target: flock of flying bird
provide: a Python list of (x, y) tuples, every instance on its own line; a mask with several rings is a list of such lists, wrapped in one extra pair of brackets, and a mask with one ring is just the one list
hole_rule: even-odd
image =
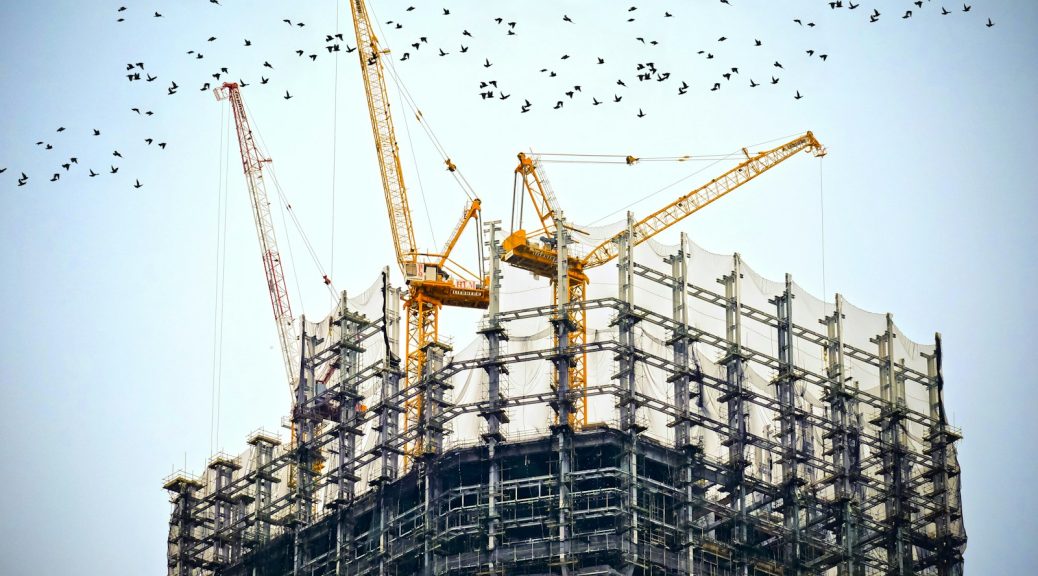
[[(636, 62), (609, 87), (610, 94), (600, 97), (593, 93), (603, 87), (591, 88), (576, 82), (561, 88), (546, 106), (557, 111), (580, 102), (598, 107), (606, 102), (620, 103), (627, 95), (624, 90), (641, 82), (672, 83), (676, 97), (687, 94), (692, 87), (689, 80), (678, 80), (678, 72), (665, 69), (648, 55), (644, 60)], [(468, 54), (476, 37), (495, 32), (503, 36), (517, 36), (518, 23), (497, 17), (487, 24), (491, 31), (479, 30), (477, 36), (465, 28), (459, 32), (459, 49), (432, 48), (428, 36), (417, 36), (395, 60), (406, 62), (415, 60), (420, 56), (434, 55), (438, 58)], [(315, 48), (294, 50), (294, 60), (317, 61), (321, 53), (354, 52), (357, 48), (345, 43), (343, 34), (338, 32), (313, 37)], [(421, 13), (432, 9), (435, 17), (451, 17), (451, 9), (408, 6), (398, 17), (384, 23), (395, 38), (406, 27), (402, 21), (418, 10), (417, 17), (432, 17)], [(505, 92), (496, 79), (483, 79), (478, 82), (480, 99), (502, 102), (510, 99), (513, 94)], [(151, 84), (160, 78), (146, 70), (143, 62), (126, 63), (123, 73), (129, 83)], [(201, 80), (199, 91), (205, 92), (235, 80), (227, 66), (220, 66)], [(743, 76), (738, 66), (726, 66), (718, 77), (705, 83), (703, 88), (715, 93)], [(750, 88), (779, 84), (785, 67), (778, 59), (767, 67), (772, 72), (758, 82), (747, 74), (742, 83)], [(69, 175), (80, 163), (75, 155), (56, 161), (56, 168), (48, 181), (57, 182)], [(105, 172), (111, 175), (119, 173), (118, 162), (124, 159), (119, 150), (114, 150), (107, 170), (88, 169), (86, 176), (93, 178)], [(579, 55), (562, 54), (559, 61), (582, 60), (592, 67), (606, 65), (606, 59), (598, 55)], [(714, 60), (714, 51), (722, 53), (721, 46), (730, 39), (721, 35), (712, 46), (698, 50), (695, 55), (707, 60)], [(269, 85), (275, 65), (265, 59), (259, 69), (259, 85)], [(862, 6), (850, 1), (833, 0), (826, 2), (831, 10), (855, 10)], [(658, 45), (658, 40), (637, 36), (630, 39), (633, 47), (647, 49)], [(632, 24), (646, 11), (630, 5), (620, 16)], [(909, 19), (930, 1), (915, 0), (900, 18)], [(553, 67), (541, 67), (538, 72), (544, 79), (558, 82), (559, 73)], [(285, 17), (282, 22), (293, 30), (305, 30), (306, 23)], [(485, 71), (495, 65), (489, 56), (483, 55), (473, 58)], [(884, 15), (874, 7), (871, 12), (864, 11), (867, 23), (876, 23)], [(830, 55), (814, 49), (806, 49), (806, 56), (825, 62)], [(116, 10), (116, 23), (124, 23), (131, 11), (123, 5)], [(536, 106), (527, 96), (518, 106), (519, 113), (528, 113)], [(175, 80), (165, 88), (165, 95), (176, 96), (182, 88)], [(151, 137), (144, 139), (146, 145), (165, 150), (168, 144)], [(186, 50), (187, 57), (200, 61), (206, 58), (201, 49)], [(792, 24), (809, 28), (815, 28), (817, 23), (794, 17)], [(152, 117), (156, 112), (134, 107), (129, 112), (144, 117)], [(45, 150), (55, 150), (55, 144), (41, 139), (35, 144)], [(22, 171), (16, 186), (26, 186), (31, 178)], [(663, 19), (676, 18), (669, 10), (649, 16)], [(567, 13), (560, 17), (566, 25), (579, 25)], [(749, 47), (762, 48), (765, 42), (755, 37)], [(252, 41), (243, 37), (239, 49), (251, 48)], [(101, 136), (101, 130), (93, 127), (87, 134), (92, 137)], [(804, 97), (798, 89), (790, 96), (796, 101)], [(940, 15), (947, 16), (954, 13), (941, 5)], [(286, 89), (281, 99), (290, 100), (295, 97)], [(643, 118), (648, 114), (639, 106), (636, 117)], [(965, 3), (959, 11), (969, 13), (972, 7)], [(150, 18), (165, 18), (161, 12), (154, 11)], [(251, 85), (239, 77), (237, 82), (240, 87)], [(206, 43), (218, 42), (218, 37), (208, 36)], [(143, 184), (135, 178), (133, 188), (142, 188)], [(66, 128), (61, 125), (55, 133), (64, 135)], [(984, 26), (993, 27), (995, 23), (989, 18)], [(211, 4), (220, 6), (220, 0), (209, 0)], [(7, 167), (0, 166), (0, 176), (7, 171)], [(719, 0), (721, 4), (731, 5), (730, 0)]]

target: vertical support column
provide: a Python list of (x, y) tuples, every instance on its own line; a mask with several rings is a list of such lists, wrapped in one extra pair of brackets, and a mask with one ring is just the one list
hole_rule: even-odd
[(567, 575), (571, 563), (569, 533), (571, 521), (571, 498), (569, 485), (570, 481), (572, 450), (572, 430), (570, 424), (574, 412), (570, 389), (570, 376), (574, 361), (573, 354), (570, 350), (570, 336), (575, 327), (570, 315), (570, 286), (567, 245), (569, 238), (565, 221), (560, 213), (556, 219), (556, 234), (557, 266), (555, 282), (555, 308), (551, 320), (554, 331), (555, 350), (552, 359), (554, 366), (554, 397), (551, 404), (556, 414), (556, 422), (552, 427), (553, 442), (558, 453), (557, 492), (558, 549), (557, 562), (563, 575)]
[(397, 478), (399, 471), (399, 458), (403, 453), (398, 446), (400, 406), (404, 403), (399, 399), (400, 380), (403, 375), (400, 357), (398, 353), (400, 337), (400, 293), (389, 285), (389, 269), (384, 267), (382, 274), (383, 320), (384, 365), (381, 376), (381, 398), (376, 408), (379, 420), (378, 444), (376, 448), (380, 456), (380, 474), (369, 482), (377, 489), (378, 510), (373, 522), (373, 531), (378, 536), (378, 576), (389, 576), (392, 570), (389, 558), (389, 537), (388, 526), (393, 515), (385, 485)]
[(935, 563), (939, 576), (963, 576), (963, 549), (967, 540), (958, 525), (961, 515), (961, 499), (955, 479), (959, 473), (954, 443), (961, 439), (961, 435), (948, 425), (943, 402), (942, 342), (940, 332), (935, 336), (935, 350), (933, 355), (926, 355), (929, 381), (929, 402), (931, 427), (925, 440), (929, 443), (931, 466), (932, 499), (936, 504), (937, 509), (933, 516), (936, 531), (934, 542)]
[(619, 401), (621, 428), (625, 433), (625, 445), (621, 460), (621, 470), (626, 484), (623, 531), (625, 543), (625, 570), (632, 573), (639, 564), (640, 539), (637, 450), (638, 436), (645, 428), (638, 420), (638, 410), (639, 404), (636, 393), (636, 352), (633, 329), (639, 318), (634, 312), (634, 287), (633, 248), (634, 244), (633, 215), (628, 211), (626, 233), (618, 238), (618, 293), (619, 307), (614, 323), (618, 328), (619, 350), (616, 355), (618, 370), (613, 379), (618, 380), (620, 390)]
[(733, 272), (717, 281), (725, 286), (726, 310), (726, 338), (728, 346), (725, 356), (720, 360), (726, 369), (727, 390), (718, 400), (727, 403), (728, 421), (727, 438), (721, 443), (728, 447), (727, 476), (725, 488), (729, 493), (734, 516), (732, 524), (733, 562), (733, 575), (738, 576), (748, 576), (748, 564), (746, 560), (746, 549), (748, 545), (745, 474), (745, 469), (749, 464), (746, 454), (747, 428), (744, 400), (744, 358), (741, 347), (741, 296), (740, 292), (741, 266), (741, 257), (736, 253), (733, 257)]
[(877, 345), (880, 364), (879, 372), (881, 395), (884, 405), (878, 418), (873, 421), (880, 429), (883, 450), (882, 454), (885, 498), (885, 516), (887, 561), (890, 575), (905, 576), (913, 573), (913, 547), (911, 537), (911, 507), (908, 502), (910, 495), (909, 479), (910, 475), (910, 465), (906, 458), (909, 448), (906, 444), (904, 425), (907, 413), (903, 378), (896, 369), (893, 347), (894, 335), (892, 315), (886, 314), (886, 332), (870, 340)]
[(858, 425), (857, 405), (853, 388), (847, 385), (851, 378), (846, 376), (844, 352), (842, 298), (840, 294), (836, 294), (834, 314), (818, 321), (826, 326), (827, 339), (823, 353), (826, 363), (828, 391), (823, 400), (829, 404), (833, 431), (826, 436), (831, 439), (831, 458), (837, 473), (833, 477), (835, 502), (839, 509), (840, 528), (836, 538), (842, 552), (842, 559), (837, 568), (837, 576), (865, 576), (865, 567), (861, 559), (860, 540), (860, 431)]
[(272, 461), (275, 448), (280, 444), (280, 439), (261, 431), (254, 434), (248, 439), (248, 443), (253, 447), (252, 452), (255, 474), (253, 484), (254, 502), (253, 506), (254, 514), (251, 539), (254, 547), (259, 548), (268, 542), (271, 537), (271, 519), (269, 509), (272, 500), (273, 484), (279, 480), (269, 469)]
[(212, 470), (214, 486), (213, 494), (214, 504), (213, 530), (212, 534), (214, 553), (214, 560), (217, 564), (226, 565), (237, 559), (235, 554), (240, 552), (240, 537), (234, 533), (234, 513), (239, 500), (228, 490), (233, 480), (233, 473), (242, 467), (235, 460), (218, 454), (209, 461), (208, 468)]
[(338, 356), (339, 380), (335, 392), (339, 405), (339, 420), (336, 427), (338, 463), (334, 478), (338, 489), (337, 497), (333, 503), (336, 510), (336, 543), (335, 566), (337, 576), (345, 573), (348, 561), (352, 554), (355, 519), (353, 505), (356, 494), (356, 483), (361, 479), (356, 475), (357, 440), (363, 433), (360, 427), (360, 404), (363, 399), (359, 393), (356, 379), (360, 366), (360, 356), (364, 349), (359, 343), (359, 331), (368, 324), (366, 317), (349, 310), (347, 293), (342, 291), (336, 321), (339, 327)]
[(423, 558), (422, 575), (431, 576), (434, 568), (433, 555), (434, 544), (438, 534), (438, 527), (436, 523), (435, 504), (439, 494), (440, 481), (436, 473), (438, 457), (442, 452), (443, 438), (443, 425), (439, 417), (445, 404), (444, 391), (450, 385), (438, 376), (442, 368), (444, 355), (451, 348), (437, 341), (430, 341), (425, 348), (425, 361), (422, 366), (421, 391), (425, 398), (423, 402), (419, 425), (422, 453), (415, 461), (418, 470), (417, 477), (423, 496)]
[[(684, 574), (694, 574), (694, 559), (696, 541), (692, 532), (694, 524), (694, 503), (701, 491), (697, 489), (695, 479), (697, 463), (701, 457), (701, 447), (692, 439), (693, 414), (690, 401), (700, 398), (702, 381), (699, 365), (694, 356), (694, 340), (688, 329), (689, 316), (687, 302), (688, 268), (688, 240), (686, 234), (681, 232), (679, 252), (664, 261), (671, 265), (671, 278), (673, 319), (676, 326), (668, 342), (672, 349), (675, 372), (668, 378), (673, 386), (673, 403), (677, 415), (669, 425), (674, 428), (674, 445), (684, 456), (679, 483), (684, 493), (678, 518), (679, 542), (682, 560), (685, 566)], [(692, 383), (698, 384), (694, 389)]]
[(806, 481), (799, 474), (801, 456), (798, 452), (797, 425), (804, 420), (798, 416), (795, 387), (797, 376), (793, 357), (792, 306), (793, 297), (791, 275), (785, 274), (785, 291), (770, 301), (776, 306), (779, 372), (773, 382), (779, 406), (782, 482), (782, 508), (785, 542), (783, 550), (784, 572), (787, 576), (799, 576), (802, 572), (801, 511), (801, 490)]
[(293, 575), (297, 576), (302, 573), (303, 566), (309, 562), (308, 546), (303, 533), (313, 520), (314, 504), (314, 485), (315, 465), (321, 456), (314, 444), (315, 431), (313, 405), (306, 391), (314, 390), (312, 383), (316, 381), (312, 359), (314, 348), (314, 336), (307, 334), (305, 316), (301, 316), (301, 348), (300, 369), (292, 421), (294, 436), (294, 466), (295, 484), (294, 489), (293, 546), (294, 550)]
[(503, 573), (498, 550), (498, 540), (501, 529), (500, 515), (497, 508), (500, 492), (500, 463), (497, 457), (497, 446), (505, 440), (500, 427), (509, 421), (505, 409), (505, 398), (501, 390), (501, 376), (507, 373), (507, 368), (498, 359), (502, 351), (502, 343), (507, 340), (507, 335), (498, 318), (500, 310), (500, 289), (502, 274), (500, 269), (501, 249), (497, 236), (500, 231), (500, 221), (491, 221), (484, 224), (487, 252), (487, 268), (489, 272), (489, 305), (480, 334), (485, 338), (487, 350), (484, 370), (487, 376), (487, 396), (480, 414), (485, 420), (486, 430), (481, 436), (486, 447), (488, 464), (487, 513), (485, 521), (489, 562), (486, 573), (493, 574)]
[(167, 544), (168, 576), (193, 576), (200, 563), (191, 551), (197, 541), (196, 528), (201, 524), (193, 513), (197, 502), (196, 491), (203, 487), (202, 483), (185, 475), (176, 475), (165, 483), (163, 488), (170, 493), (173, 510), (171, 514)]

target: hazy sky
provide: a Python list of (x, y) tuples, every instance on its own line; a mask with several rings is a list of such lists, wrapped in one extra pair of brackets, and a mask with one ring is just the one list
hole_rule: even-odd
[[(340, 31), (355, 46), (347, 4), (330, 0), (289, 3), (191, 0), (118, 3), (42, 0), (0, 3), (0, 87), (5, 111), (0, 146), (0, 261), (6, 273), (0, 292), (6, 326), (0, 351), (0, 472), (0, 574), (15, 574), (152, 574), (164, 572), (168, 505), (161, 480), (175, 468), (201, 471), (212, 448), (238, 453), (254, 428), (277, 429), (289, 400), (228, 109), (201, 88), (222, 66), (251, 85), (242, 91), (285, 193), (337, 289), (365, 289), (393, 256), (356, 53), (327, 53), (323, 36)], [(969, 574), (1024, 573), (1037, 564), (1034, 483), (1034, 378), (1024, 360), (1034, 355), (1036, 196), (1029, 169), (1036, 155), (1035, 66), (1038, 3), (975, 1), (969, 14), (946, 1), (952, 15), (940, 16), (938, 2), (862, 1), (858, 10), (830, 10), (826, 2), (644, 2), (632, 13), (627, 2), (373, 2), (399, 75), (436, 134), (484, 202), (484, 219), (509, 219), (515, 153), (521, 150), (647, 156), (724, 153), (811, 129), (830, 150), (824, 161), (798, 157), (680, 225), (697, 243), (714, 252), (740, 252), (751, 268), (774, 280), (786, 273), (816, 294), (840, 292), (860, 308), (893, 313), (900, 328), (918, 342), (944, 335), (947, 412), (966, 434), (960, 449)], [(676, 195), (682, 186), (649, 196), (685, 175), (688, 188), (729, 167), (692, 163), (625, 166), (551, 165), (550, 177), (570, 220), (601, 224), (621, 218), (625, 206), (643, 215)], [(420, 244), (443, 242), (465, 200), (405, 105), (393, 103)], [(322, 317), (330, 300), (300, 238), (275, 199), (275, 214), (297, 313)], [(459, 342), (471, 338), (473, 316), (453, 313), (446, 326)], [(637, 82), (635, 64), (652, 61), (670, 80)], [(510, 99), (481, 100), (479, 82), (492, 79)], [(125, 66), (143, 61), (142, 80), (129, 83)]]

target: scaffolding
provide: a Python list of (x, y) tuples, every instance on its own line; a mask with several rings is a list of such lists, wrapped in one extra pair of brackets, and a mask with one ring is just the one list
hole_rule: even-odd
[[(164, 482), (172, 503), (168, 546), (169, 576), (518, 574), (747, 576), (961, 574), (966, 538), (962, 517), (956, 443), (962, 437), (945, 416), (940, 335), (931, 346), (907, 342), (888, 315), (863, 316), (840, 296), (810, 317), (804, 296), (787, 274), (784, 284), (760, 280), (737, 256), (709, 256), (682, 236), (680, 245), (634, 248), (628, 238), (620, 241), (616, 280), (593, 283), (610, 294), (591, 294), (581, 303), (558, 297), (551, 306), (503, 307), (499, 226), (491, 221), (485, 228), (491, 304), (477, 330), (477, 344), (455, 353), (446, 343), (433, 343), (419, 385), (401, 389), (400, 292), (389, 284), (387, 271), (359, 300), (343, 296), (335, 313), (315, 325), (303, 322), (299, 385), (314, 395), (301, 397), (286, 425), (296, 431), (289, 445), (270, 432), (256, 431), (243, 455), (214, 455), (201, 477), (179, 472)], [(574, 428), (569, 417), (575, 398), (567, 379), (577, 354), (589, 357), (588, 394), (596, 411), (590, 425)], [(401, 428), (402, 406), (419, 393), (430, 408), (416, 428)], [(422, 434), (437, 448), (404, 468), (404, 448)], [(575, 312), (588, 317), (588, 337), (571, 338)], [(564, 225), (557, 227), (559, 254), (571, 240)], [(564, 287), (567, 260), (560, 257), (557, 274)], [(701, 281), (717, 269), (715, 286)]]

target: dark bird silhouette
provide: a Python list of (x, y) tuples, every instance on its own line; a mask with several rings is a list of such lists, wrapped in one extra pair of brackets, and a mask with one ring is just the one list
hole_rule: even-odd
[(942, 6), (942, 9), (941, 14), (946, 16), (947, 15), (951, 14), (951, 12), (946, 9), (946, 8)]
[(121, 7), (117, 9), (117, 12), (122, 12), (126, 10), (126, 8), (125, 6), (121, 6)]
[(283, 98), (286, 100), (288, 100), (292, 98), (292, 97), (288, 91), (286, 90), (285, 94)]
[(153, 76), (149, 74), (147, 74), (146, 79), (147, 82), (152, 82), (158, 78), (157, 76)]
[(502, 92), (501, 94), (500, 92), (499, 99), (502, 100), (506, 100), (512, 95), (510, 94), (505, 94)]
[(672, 13), (666, 12), (664, 13), (664, 17), (673, 17)]
[(450, 12), (447, 8), (443, 8), (443, 15), (449, 15), (450, 13)]
[(54, 173), (50, 181), (53, 182), (58, 181), (60, 178), (60, 174), (58, 173)]
[(440, 49), (439, 50), (439, 56), (445, 56), (449, 54), (450, 53), (445, 52), (442, 48)]
[(110, 167), (110, 173), (113, 174), (117, 173), (119, 169), (120, 168), (116, 167), (114, 165)]
[(827, 54), (820, 54), (819, 57), (821, 59), (824, 61), (826, 61), (828, 56)]
[(757, 47), (762, 46), (762, 42), (759, 39), (755, 39), (755, 44), (753, 44)]
[(142, 186), (143, 185), (139, 182), (139, 178), (135, 180), (134, 188), (141, 188)]
[(212, 36), (207, 39), (208, 42), (212, 42), (216, 40), (217, 38), (214, 36)]
[(312, 61), (316, 61), (317, 57), (317, 54), (310, 54), (309, 57)]
[(60, 165), (67, 171), (70, 169), (71, 165), (70, 163), (65, 163)]
[(139, 116), (141, 113), (141, 112), (139, 108), (131, 108), (131, 111), (136, 112)]
[(165, 142), (161, 142), (157, 145), (162, 149), (165, 149), (167, 145), (167, 143)]
[(573, 23), (573, 21), (567, 16), (569, 15), (564, 15), (563, 17), (563, 21), (571, 23)]
[(250, 40), (248, 39), (244, 39), (244, 46), (247, 47), (251, 46), (252, 44)]
[(852, 10), (857, 8), (861, 5), (859, 4), (848, 3), (848, 8)]
[(489, 60), (488, 57), (486, 60), (485, 58), (484, 68), (488, 68), (492, 66), (492, 64)]
[(614, 94), (614, 103), (619, 103), (622, 99), (622, 97)]
[(200, 89), (200, 91), (206, 91), (210, 89), (210, 83), (206, 82)]
[(809, 56), (813, 56), (815, 51), (813, 49), (809, 49), (805, 51)]
[(903, 16), (902, 18), (905, 19), (909, 18), (912, 16), (912, 12), (911, 10), (907, 10)]
[(273, 67), (269, 62), (265, 61), (263, 64), (263, 66), (268, 68), (273, 69)]
[(759, 86), (759, 84), (754, 82), (752, 78), (750, 80), (750, 87), (753, 88)]
[(89, 171), (89, 177), (96, 177), (98, 174), (91, 169)]
[(468, 51), (468, 47), (463, 45), (460, 45), (460, 53), (465, 53)]
[(638, 111), (637, 117), (642, 118), (646, 116), (646, 115), (639, 107), (639, 113)]
[(598, 101), (597, 99), (593, 97), (593, 101), (592, 103), (596, 106), (601, 104), (603, 102)]
[(569, 59), (569, 55), (567, 54), (565, 54), (559, 59), (564, 60)]
[(48, 150), (54, 149), (52, 145), (48, 143), (48, 144), (45, 145), (45, 149)]
[(261, 76), (261, 85), (264, 85), (268, 83), (269, 82), (269, 78), (266, 78)]
[(988, 18), (986, 25), (986, 27), (990, 27), (989, 28), (994, 26), (994, 24), (990, 18)]
[(972, 6), (964, 4), (963, 7), (963, 12), (969, 12)]
[(354, 51), (358, 48), (354, 47), (351, 47), (347, 44), (346, 52), (349, 53), (355, 52)]
[(600, 65), (605, 63), (605, 61), (603, 58), (599, 57), (597, 57), (597, 64), (601, 64)]
[(798, 100), (802, 98), (802, 95), (798, 92), (800, 91), (796, 91), (795, 100)]
[(798, 24), (802, 26), (803, 24), (801, 20), (799, 19), (794, 19), (793, 21)]
[(146, 138), (144, 141), (149, 145), (151, 145), (153, 143), (153, 139), (151, 138)]
[(728, 39), (724, 36), (720, 36), (717, 41), (720, 42), (722, 42)]
[(62, 132), (66, 129), (64, 127), (60, 127), (55, 131), (58, 132)]
[(78, 158), (74, 157), (70, 157), (69, 161), (74, 164), (78, 164)]
[(773, 65), (775, 67), (782, 69), (783, 67), (780, 62), (776, 61)]
[(467, 30), (463, 30), (462, 35), (470, 37), (472, 37), (471, 33)]
[(715, 91), (719, 90), (721, 86), (720, 83), (714, 83), (713, 88), (712, 86), (711, 91)]
[(410, 58), (410, 54), (407, 52), (405, 52), (400, 59), (400, 61), (405, 61), (409, 59)]
[(562, 108), (563, 107), (563, 103), (560, 99), (560, 101), (557, 101), (557, 102), (553, 109), (557, 110)]
[(122, 158), (122, 156), (117, 150), (113, 152), (113, 156)]
[(574, 91), (566, 91), (564, 94), (568, 96), (568, 97), (572, 99), (574, 95)]
[(156, 11), (155, 13), (154, 11), (154, 17), (158, 18), (159, 17), (163, 17), (163, 15)]
[(779, 78), (773, 77), (771, 79), (771, 84), (774, 85), (778, 83), (779, 83)]
[(409, 12), (414, 10), (415, 8), (414, 6), (410, 6), (405, 10)]

